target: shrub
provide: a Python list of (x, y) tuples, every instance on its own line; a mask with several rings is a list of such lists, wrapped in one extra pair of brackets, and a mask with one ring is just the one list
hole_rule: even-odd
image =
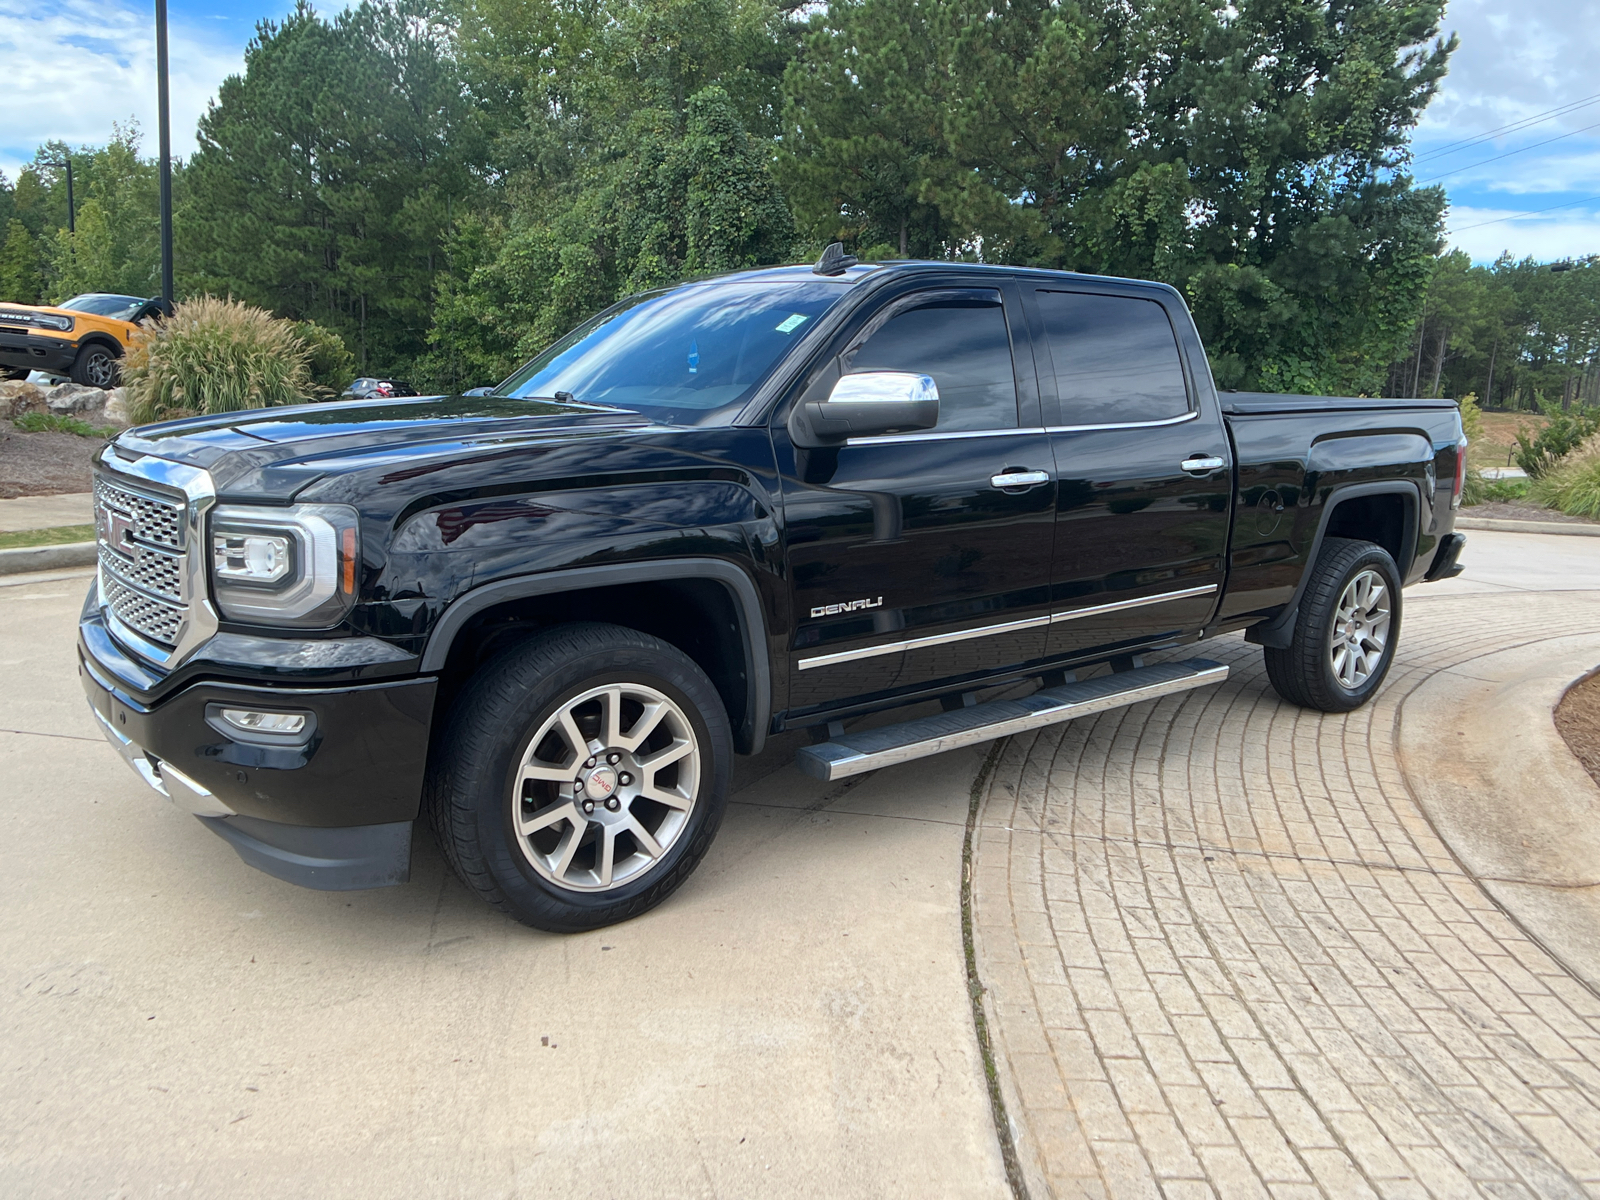
[(1528, 498), (1531, 486), (1530, 480), (1523, 478), (1510, 478), (1487, 481), (1480, 478), (1483, 485), (1480, 499), (1472, 503), (1505, 502), (1516, 502)]
[(1582, 408), (1564, 412), (1552, 404), (1541, 401), (1539, 406), (1551, 421), (1531, 439), (1525, 429), (1519, 429), (1516, 436), (1518, 445), (1515, 456), (1518, 465), (1524, 469), (1530, 478), (1537, 479), (1554, 469), (1567, 455), (1600, 429), (1600, 409)]
[(26, 433), (55, 432), (74, 434), (84, 437), (110, 438), (120, 431), (116, 426), (95, 427), (83, 420), (59, 414), (40, 412), (31, 412), (16, 417), (13, 422), (15, 429)]
[(1535, 501), (1573, 516), (1600, 518), (1600, 438), (1585, 444), (1583, 451), (1533, 480), (1528, 495)]
[(357, 376), (355, 359), (338, 333), (308, 320), (297, 322), (294, 326), (295, 334), (307, 348), (309, 354), (307, 364), (316, 398), (326, 399), (338, 396)]
[(308, 367), (310, 352), (291, 322), (274, 318), (264, 310), (231, 300), (207, 296), (179, 303), (172, 317), (136, 331), (121, 372), (127, 389), (129, 417), (135, 425), (180, 417), (302, 403), (314, 388)]

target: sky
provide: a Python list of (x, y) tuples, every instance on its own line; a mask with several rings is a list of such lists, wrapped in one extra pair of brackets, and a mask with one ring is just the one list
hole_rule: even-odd
[[(1448, 243), (1487, 263), (1503, 252), (1546, 260), (1600, 253), (1600, 24), (1600, 0), (1453, 0), (1443, 25), (1462, 41), (1439, 96), (1429, 108), (1415, 138), (1417, 180), (1444, 184), (1452, 201), (1447, 223)], [(12, 180), (40, 143), (56, 137), (74, 145), (105, 143), (113, 122), (136, 118), (145, 132), (145, 153), (155, 152), (154, 0), (53, 0), (0, 12), (0, 76), (7, 92), (6, 120), (0, 130), (0, 168)], [(258, 19), (282, 17), (293, 0), (169, 0), (173, 151), (181, 157), (193, 152), (196, 123), (223, 78), (242, 69), (242, 54)]]

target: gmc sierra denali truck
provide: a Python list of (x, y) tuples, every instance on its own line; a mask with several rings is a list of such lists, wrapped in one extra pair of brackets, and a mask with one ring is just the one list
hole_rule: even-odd
[(641, 913), (671, 894), (704, 855), (723, 817), (733, 755), (755, 755), (775, 732), (811, 730), (799, 768), (827, 780), (1222, 680), (1226, 667), (1161, 651), (1238, 629), (1263, 647), (1270, 682), (1291, 703), (1337, 712), (1366, 702), (1395, 656), (1405, 585), (1457, 574), (1464, 440), (1455, 402), (1218, 393), (1182, 297), (1162, 284), (947, 262), (857, 265), (834, 246), (817, 265), (748, 271), (630, 297), (583, 324), (488, 394), (319, 404), (178, 420), (124, 432), (96, 460), (99, 567), (80, 619), (81, 682), (110, 741), (149, 784), (192, 811), (254, 867), (305, 886), (344, 890), (406, 881), (414, 823), (425, 819), (463, 882), (519, 921), (553, 931), (589, 929)]

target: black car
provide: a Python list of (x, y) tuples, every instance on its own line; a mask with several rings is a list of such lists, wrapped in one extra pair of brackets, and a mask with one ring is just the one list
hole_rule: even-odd
[[(1455, 402), (1218, 393), (1184, 299), (1165, 284), (939, 261), (854, 267), (834, 253), (817, 265), (744, 272), (630, 297), (564, 337), (488, 395), (226, 413), (128, 430), (99, 456), (95, 483), (101, 559), (79, 626), (83, 686), (107, 736), (143, 778), (197, 815), (254, 866), (307, 887), (356, 889), (405, 881), (415, 822), (429, 825), (466, 885), (521, 921), (554, 931), (592, 928), (649, 910), (679, 886), (705, 854), (724, 814), (733, 756), (758, 754), (772, 733), (809, 731), (799, 767), (826, 780), (1221, 681), (1228, 667), (1170, 651), (1233, 630), (1263, 646), (1270, 683), (1290, 702), (1334, 713), (1364, 704), (1383, 682), (1399, 640), (1402, 586), (1457, 574), (1465, 440)], [(939, 711), (861, 730), (858, 718), (931, 701)]]
[(345, 399), (365, 399), (395, 397), (414, 397), (420, 394), (413, 386), (405, 382), (386, 378), (362, 377), (353, 381), (340, 396)]

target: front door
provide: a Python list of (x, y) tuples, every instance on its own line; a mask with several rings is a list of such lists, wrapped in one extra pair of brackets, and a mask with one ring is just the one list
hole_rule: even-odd
[(1130, 648), (1203, 627), (1216, 607), (1223, 584), (1231, 498), (1231, 451), (1218, 413), (1202, 412), (1175, 334), (1174, 317), (1187, 321), (1176, 300), (1161, 295), (1037, 288), (1032, 294), (1045, 342), (1040, 369), (1058, 407), (1049, 430), (1059, 479), (1050, 651), (1053, 658)]
[(1051, 541), (1056, 493), (1049, 440), (1038, 417), (1030, 352), (1014, 286), (925, 288), (890, 298), (837, 358), (839, 371), (897, 370), (930, 374), (938, 387), (941, 414), (934, 430), (861, 438), (822, 450), (793, 447), (781, 422), (773, 428), (783, 479), (788, 564), (796, 608), (796, 632), (790, 652), (790, 716), (963, 681), (1044, 655), (1047, 636)]

